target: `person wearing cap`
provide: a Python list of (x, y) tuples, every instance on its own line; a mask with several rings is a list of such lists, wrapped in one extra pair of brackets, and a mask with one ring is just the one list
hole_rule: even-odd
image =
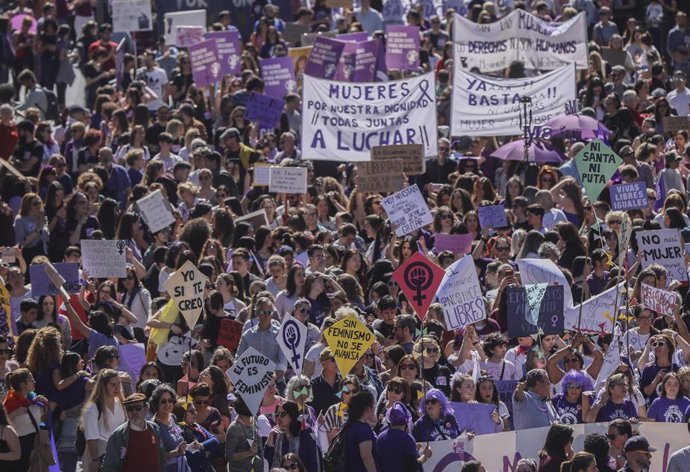
[(101, 468), (101, 472), (160, 472), (164, 469), (165, 453), (160, 428), (157, 424), (146, 419), (148, 408), (146, 396), (142, 393), (133, 393), (124, 400), (123, 405), (127, 414), (128, 421), (123, 424), (113, 431), (107, 442), (104, 459)]
[(638, 435), (630, 438), (626, 441), (623, 450), (626, 461), (620, 472), (647, 472), (650, 468), (652, 457), (651, 453), (656, 451), (656, 448), (650, 446), (648, 440), (643, 436)]
[(379, 472), (396, 472), (419, 469), (432, 455), (432, 451), (428, 443), (420, 455), (414, 437), (407, 431), (412, 419), (411, 413), (402, 402), (397, 401), (386, 411), (386, 420), (389, 426), (377, 437), (375, 446), (378, 458), (386, 458), (379, 462)]
[(687, 80), (685, 72), (676, 70), (672, 77), (672, 82), (675, 88), (667, 94), (667, 99), (670, 104), (676, 111), (679, 116), (685, 116), (690, 115), (690, 90), (686, 86)]
[(599, 10), (599, 15), (600, 21), (594, 25), (592, 32), (592, 40), (602, 47), (607, 47), (611, 38), (614, 34), (620, 34), (616, 23), (610, 22), (611, 12), (610, 8), (606, 6), (602, 6)]
[(657, 177), (657, 179), (663, 179), (664, 189), (668, 192), (673, 189), (675, 189), (682, 193), (685, 193), (685, 189), (682, 177), (679, 171), (679, 167), (683, 157), (675, 151), (668, 151), (665, 156), (665, 168), (661, 171)]

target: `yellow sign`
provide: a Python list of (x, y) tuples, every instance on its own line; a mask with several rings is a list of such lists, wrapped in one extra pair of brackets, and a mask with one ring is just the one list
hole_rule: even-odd
[(4, 284), (0, 284), (0, 334), (10, 337), (16, 333), (16, 329), (12, 329), (12, 323), (10, 299), (9, 293)]
[[(163, 307), (160, 315), (158, 318), (159, 321), (173, 324), (179, 313), (174, 300), (170, 299), (167, 304)], [(149, 341), (157, 346), (161, 345), (167, 341), (170, 328), (152, 328), (150, 334)]]
[(204, 291), (208, 279), (191, 261), (187, 261), (183, 266), (170, 276), (164, 285), (167, 292), (176, 303), (178, 309), (185, 319), (189, 328), (193, 329), (201, 313), (204, 303)]
[(375, 339), (374, 335), (355, 315), (351, 315), (337, 322), (327, 329), (324, 335), (329, 346), (333, 353), (338, 368), (343, 376), (348, 374), (352, 369), (356, 363), (373, 343)]

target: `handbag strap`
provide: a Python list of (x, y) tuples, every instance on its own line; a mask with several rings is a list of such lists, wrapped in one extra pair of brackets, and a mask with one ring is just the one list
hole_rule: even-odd
[(33, 425), (36, 430), (37, 433), (40, 432), (40, 429), (33, 415), (30, 410), (30, 406), (28, 407), (27, 408), (27, 412)]

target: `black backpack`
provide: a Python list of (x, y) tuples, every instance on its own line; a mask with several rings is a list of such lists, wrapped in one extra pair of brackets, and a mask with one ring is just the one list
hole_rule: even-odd
[(57, 121), (60, 119), (60, 115), (57, 96), (52, 90), (42, 89), (46, 95), (47, 103), (47, 109), (44, 111), (45, 119), (51, 121)]
[(330, 444), (326, 453), (323, 457), (324, 468), (325, 472), (348, 472), (347, 461), (347, 445), (348, 423), (346, 422), (342, 429), (339, 431)]
[[(83, 427), (80, 420), (78, 425), (75, 440), (75, 447), (78, 457), (82, 457), (85, 451), (86, 447), (86, 441)], [(102, 413), (102, 409), (98, 403), (96, 403), (98, 414), (98, 419), (100, 419)]]

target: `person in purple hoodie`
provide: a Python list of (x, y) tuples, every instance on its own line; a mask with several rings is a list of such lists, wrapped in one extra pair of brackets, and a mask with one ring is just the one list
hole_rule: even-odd
[(432, 454), (431, 447), (427, 444), (422, 454), (418, 453), (418, 447), (413, 436), (407, 431), (411, 418), (411, 414), (406, 406), (400, 402), (395, 402), (392, 407), (387, 410), (386, 417), (389, 427), (382, 432), (376, 439), (376, 456), (386, 460), (379, 460), (378, 472), (410, 472), (417, 471)]
[(676, 373), (670, 372), (662, 378), (660, 396), (653, 401), (648, 411), (647, 418), (648, 421), (664, 422), (679, 423), (683, 422), (687, 411), (690, 406), (690, 400), (681, 394), (680, 389), (680, 379)]
[(559, 422), (566, 424), (577, 424), (584, 423), (584, 418), (590, 409), (591, 403), (591, 397), (583, 395), (583, 391), (589, 391), (593, 389), (592, 383), (588, 375), (581, 371), (571, 370), (564, 376), (561, 384), (562, 388), (562, 392), (555, 395), (552, 401), (552, 403), (556, 410)]

